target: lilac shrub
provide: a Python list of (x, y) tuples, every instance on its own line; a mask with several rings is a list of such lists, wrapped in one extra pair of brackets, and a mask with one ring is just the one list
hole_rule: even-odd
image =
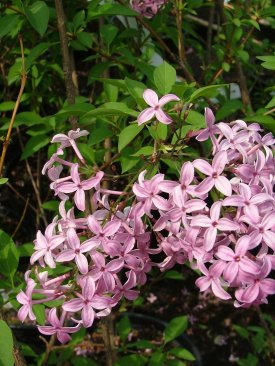
[[(38, 327), (40, 333), (50, 335), (55, 334), (62, 344), (70, 339), (70, 333), (92, 326), (94, 319), (104, 317), (124, 298), (131, 301), (137, 298), (140, 286), (146, 283), (148, 274), (153, 266), (163, 271), (171, 268), (176, 264), (188, 263), (202, 274), (195, 282), (201, 292), (210, 291), (220, 299), (227, 300), (233, 298), (235, 307), (245, 307), (267, 303), (267, 296), (275, 293), (275, 281), (270, 277), (275, 265), (274, 255), (275, 243), (274, 176), (275, 167), (273, 153), (275, 139), (270, 132), (263, 136), (261, 127), (255, 123), (248, 125), (243, 121), (237, 120), (230, 123), (216, 123), (211, 109), (205, 108), (206, 129), (189, 133), (189, 137), (194, 137), (199, 141), (212, 140), (212, 159), (197, 159), (183, 163), (178, 180), (166, 180), (164, 174), (158, 173), (148, 179), (145, 170), (141, 172), (130, 193), (103, 188), (104, 172), (97, 168), (93, 169), (92, 175), (86, 180), (86, 164), (75, 140), (88, 134), (88, 131), (70, 131), (68, 135), (58, 134), (51, 140), (61, 144), (44, 167), (43, 172), (52, 180), (50, 187), (61, 200), (59, 207), (60, 217), (55, 217), (44, 233), (38, 231), (30, 264), (36, 264), (35, 269), (26, 273), (26, 290), (19, 293), (17, 300), (22, 306), (17, 315), (22, 322), (28, 317), (33, 322), (36, 318), (32, 308), (36, 304), (50, 304), (55, 299), (60, 306), (46, 308), (47, 325)], [(162, 109), (166, 103), (180, 99), (171, 93), (158, 100), (155, 92), (148, 89), (144, 93), (144, 98), (150, 107), (141, 112), (137, 119), (139, 125), (147, 122), (169, 124), (173, 122), (172, 118)], [(78, 162), (63, 159), (65, 148), (70, 148)], [(57, 264), (63, 264), (63, 273), (54, 275)], [(66, 208), (69, 201), (74, 205), (70, 208)], [(155, 238), (152, 244), (152, 234)], [(75, 207), (78, 213), (76, 218)]]

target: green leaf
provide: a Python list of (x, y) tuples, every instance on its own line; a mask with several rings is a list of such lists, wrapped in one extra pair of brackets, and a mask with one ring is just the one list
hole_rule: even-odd
[(75, 366), (99, 366), (98, 363), (97, 363), (89, 357), (90, 358), (78, 356), (76, 357), (74, 357), (70, 360), (72, 365)]
[(15, 27), (19, 20), (19, 15), (14, 14), (10, 14), (6, 15), (6, 14), (0, 18), (0, 38), (4, 37), (6, 35)]
[(216, 120), (220, 120), (225, 118), (229, 116), (238, 110), (241, 110), (243, 107), (243, 105), (241, 101), (237, 99), (227, 101), (217, 112), (216, 115)]
[(144, 349), (155, 349), (156, 347), (157, 346), (147, 340), (139, 340), (135, 342), (133, 342), (127, 345), (127, 348), (131, 348)]
[(127, 107), (124, 103), (118, 102), (109, 102), (104, 104), (100, 107), (92, 110), (86, 113), (82, 116), (83, 119), (88, 118), (100, 116), (104, 116), (129, 115), (135, 117), (137, 117), (139, 113)]
[(25, 243), (25, 244), (18, 246), (17, 249), (19, 256), (20, 257), (29, 257), (33, 254), (34, 248), (34, 244), (32, 243)]
[(22, 112), (16, 115), (15, 122), (17, 126), (24, 125), (29, 126), (29, 127), (37, 124), (41, 124), (43, 123), (43, 119), (37, 114), (34, 112)]
[(0, 365), (3, 366), (13, 366), (14, 364), (14, 359), (12, 351), (13, 351), (13, 340), (12, 333), (9, 327), (5, 321), (1, 320), (0, 321), (0, 346), (1, 344), (0, 351)]
[(2, 230), (0, 228), (0, 272), (4, 275), (11, 278), (12, 279), (17, 269), (19, 260), (19, 255), (16, 247), (15, 244), (10, 236)]
[(115, 38), (118, 33), (118, 28), (115, 26), (111, 24), (107, 24), (100, 27), (100, 33), (103, 40), (105, 44), (109, 47)]
[(246, 51), (242, 50), (238, 50), (237, 52), (237, 56), (239, 57), (241, 61), (245, 63), (249, 62), (249, 53)]
[(141, 148), (138, 151), (131, 155), (132, 156), (136, 156), (138, 157), (143, 155), (144, 156), (149, 156), (153, 154), (153, 150), (154, 150), (152, 146), (145, 146)]
[(16, 102), (11, 101), (7, 101), (0, 104), (0, 111), (9, 111), (14, 109), (15, 103)]
[(146, 363), (146, 358), (140, 355), (135, 354), (131, 354), (133, 355), (124, 356), (120, 358), (119, 359), (115, 364), (115, 366), (130, 366), (128, 365), (135, 366), (144, 366)]
[(32, 306), (33, 310), (33, 311), (36, 317), (36, 321), (37, 321), (39, 325), (44, 325), (45, 323), (45, 306), (41, 304), (37, 304)]
[[(93, 129), (90, 134), (88, 144), (90, 145), (94, 145), (99, 143), (105, 140), (105, 139), (113, 136), (113, 133), (108, 125), (105, 121), (102, 121), (102, 123), (97, 123), (96, 129)], [(101, 122), (101, 121), (102, 120), (98, 121)]]
[(180, 360), (176, 360), (177, 359), (173, 360), (167, 360), (165, 366), (186, 366), (188, 365), (184, 362)]
[(164, 95), (170, 92), (176, 80), (176, 70), (170, 65), (166, 62), (164, 61), (163, 63), (154, 70), (154, 75), (153, 73), (154, 78), (154, 82), (159, 92)]
[(130, 79), (126, 77), (125, 80), (125, 85), (126, 85), (128, 90), (131, 95), (136, 101), (139, 107), (143, 109), (144, 107), (145, 109), (146, 104), (143, 98), (143, 93), (146, 88), (147, 88), (146, 85), (138, 81)]
[(2, 185), (8, 182), (8, 178), (0, 178), (0, 185)]
[(246, 339), (249, 339), (249, 332), (244, 328), (238, 325), (233, 325), (233, 327), (232, 328), (242, 337)]
[(164, 361), (166, 360), (166, 355), (160, 350), (159, 350), (155, 352), (151, 355), (150, 361), (148, 366), (160, 366), (164, 365)]
[(118, 4), (104, 4), (96, 7), (96, 9), (93, 8), (93, 4), (90, 5), (88, 9), (88, 20), (97, 17), (104, 15), (115, 15), (132, 16), (136, 16), (137, 14), (135, 11), (128, 7)]
[(227, 84), (221, 84), (219, 85), (212, 85), (204, 87), (198, 89), (191, 95), (189, 100), (190, 102), (195, 100), (201, 97), (212, 97), (219, 93), (219, 89), (225, 87), (229, 85)]
[(169, 322), (164, 331), (164, 337), (165, 343), (167, 343), (178, 337), (180, 335), (187, 329), (188, 323), (188, 317), (186, 316), (181, 316), (173, 318), (170, 322)]
[(84, 158), (88, 164), (95, 164), (95, 151), (92, 147), (87, 145), (88, 144), (82, 143), (78, 143), (78, 146), (81, 153)]
[(269, 115), (256, 115), (252, 116), (246, 117), (245, 116), (244, 121), (255, 122), (257, 122), (261, 124), (261, 125), (275, 134), (275, 122), (274, 118)]
[(256, 57), (262, 61), (265, 61), (260, 65), (263, 67), (270, 70), (275, 70), (275, 56), (258, 56)]
[(164, 279), (183, 280), (185, 279), (183, 275), (179, 272), (175, 270), (170, 270), (166, 272), (165, 271), (163, 278)]
[(93, 40), (94, 38), (92, 34), (87, 32), (83, 32), (85, 31), (77, 33), (77, 38), (80, 43), (86, 47), (89, 48), (92, 46)]
[(266, 108), (273, 108), (275, 105), (275, 96), (273, 96), (273, 97), (269, 103), (264, 107)]
[(121, 153), (120, 161), (121, 165), (122, 173), (124, 173), (128, 171), (137, 165), (141, 160), (141, 159), (137, 157), (131, 156), (134, 151), (135, 150), (131, 147), (125, 147)]
[(31, 67), (35, 60), (49, 49), (51, 45), (51, 43), (47, 42), (43, 42), (34, 47), (30, 52), (26, 60), (26, 70), (27, 70)]
[(124, 343), (132, 329), (130, 321), (128, 316), (123, 316), (119, 321), (117, 325), (117, 328), (119, 336)]
[(175, 348), (171, 350), (170, 349), (169, 353), (177, 357), (178, 358), (190, 361), (194, 361), (195, 359), (194, 355), (189, 351), (187, 349), (181, 348)]
[(226, 62), (223, 62), (222, 65), (222, 67), (225, 72), (229, 72), (230, 70), (230, 64)]
[(22, 61), (21, 59), (17, 59), (14, 64), (10, 67), (8, 74), (8, 84), (9, 86), (13, 84), (15, 82), (19, 80), (20, 80), (21, 75), (22, 71)]
[(47, 136), (43, 135), (39, 135), (37, 136), (31, 137), (28, 141), (23, 151), (21, 158), (21, 160), (26, 159), (30, 156), (48, 144), (50, 140), (49, 139)]
[[(205, 117), (201, 113), (191, 110), (190, 110), (186, 118), (186, 122), (191, 125), (195, 129), (200, 129), (206, 127), (205, 121)], [(185, 127), (184, 125), (183, 127)]]
[(104, 86), (104, 90), (107, 98), (109, 102), (115, 102), (117, 101), (118, 93), (118, 87), (107, 83), (105, 83)]
[(50, 201), (44, 202), (42, 205), (43, 208), (49, 211), (57, 212), (59, 207), (59, 204), (60, 202), (56, 200), (52, 200)]
[(139, 126), (137, 124), (133, 124), (128, 126), (122, 130), (118, 137), (118, 150), (119, 152), (126, 146), (143, 130), (144, 126), (145, 125)]
[(25, 12), (27, 19), (33, 28), (39, 33), (41, 37), (43, 36), (47, 29), (49, 18), (49, 9), (45, 2), (43, 1), (37, 1), (30, 7), (29, 8), (25, 7)]

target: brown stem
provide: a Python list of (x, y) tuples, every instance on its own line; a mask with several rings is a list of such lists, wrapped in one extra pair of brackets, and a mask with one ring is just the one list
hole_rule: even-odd
[(182, 0), (177, 0), (175, 1), (176, 21), (178, 36), (178, 45), (179, 59), (183, 62), (187, 61), (186, 60), (186, 56), (185, 52), (183, 35), (182, 28), (182, 4), (183, 6)]
[[(13, 349), (12, 353), (14, 358), (14, 365), (17, 366), (27, 366), (27, 364), (21, 352), (20, 348), (14, 335), (13, 333)], [(0, 320), (2, 320), (6, 322), (6, 317), (2, 309), (0, 307)]]
[(182, 70), (187, 81), (191, 83), (192, 82), (196, 82), (195, 78), (193, 76), (189, 71), (185, 63), (177, 58), (174, 53), (167, 45), (159, 35), (141, 16), (136, 16), (137, 20), (150, 32), (151, 36), (155, 38), (159, 44), (168, 54), (172, 60), (180, 66)]
[(224, 0), (216, 0), (216, 5), (220, 18), (220, 20), (222, 24), (226, 23), (227, 20), (224, 12)]
[(213, 26), (214, 17), (215, 9), (212, 5), (209, 11), (209, 20), (207, 30), (207, 36), (206, 55), (206, 62), (208, 65), (211, 61), (211, 52), (212, 44)]
[[(6, 186), (12, 190), (19, 198), (25, 202), (27, 202), (28, 198), (27, 199), (20, 194), (10, 183), (6, 183)], [(28, 206), (37, 214), (38, 211), (37, 210), (32, 204), (28, 203)]]
[[(75, 93), (76, 95), (75, 87), (73, 82), (72, 71), (73, 70), (68, 46), (68, 42), (66, 33), (65, 20), (65, 15), (62, 0), (55, 0), (55, 5), (57, 18), (57, 22), (60, 40), (64, 77), (66, 92), (67, 100), (70, 105), (75, 104)], [(69, 119), (71, 125), (73, 129), (77, 129), (77, 118), (74, 116), (70, 116)]]
[(5, 158), (10, 140), (12, 130), (15, 119), (20, 103), (21, 98), (26, 84), (27, 77), (25, 69), (24, 49), (23, 44), (22, 36), (20, 34), (19, 36), (19, 40), (21, 52), (22, 61), (21, 82), (20, 88), (12, 115), (9, 125), (6, 137), (3, 143), (3, 147), (1, 156), (0, 161), (0, 177), (2, 177), (3, 169)]
[(102, 323), (103, 340), (105, 345), (106, 355), (106, 366), (114, 366), (116, 361), (116, 356), (114, 342), (114, 336), (115, 334), (114, 329), (114, 325), (111, 313), (109, 316), (103, 317), (101, 321)]
[(242, 101), (244, 105), (245, 109), (247, 109), (251, 111), (249, 112), (253, 112), (253, 110), (249, 93), (246, 80), (241, 63), (240, 62), (237, 58), (236, 60), (236, 66), (238, 75), (239, 83), (241, 94)]
[(26, 201), (24, 209), (19, 222), (18, 223), (13, 233), (12, 234), (12, 238), (14, 238), (14, 237), (21, 226), (25, 216), (27, 209), (29, 201), (29, 196)]
[[(46, 227), (48, 224), (44, 210), (42, 206), (42, 201), (40, 197), (40, 193), (38, 189), (32, 173), (31, 168), (27, 159), (25, 159), (26, 168), (30, 179), (34, 190), (37, 201), (39, 208), (41, 216)], [(24, 148), (23, 144), (19, 131), (18, 127), (17, 129), (18, 136), (20, 147), (21, 145), (22, 152)]]

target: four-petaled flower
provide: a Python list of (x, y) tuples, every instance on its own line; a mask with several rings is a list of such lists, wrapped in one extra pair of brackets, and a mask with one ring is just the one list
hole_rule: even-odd
[(51, 335), (56, 334), (57, 338), (61, 343), (65, 343), (71, 340), (71, 336), (67, 333), (74, 333), (81, 329), (81, 323), (77, 324), (77, 326), (73, 327), (68, 327), (64, 326), (64, 322), (66, 317), (66, 313), (64, 310), (59, 320), (57, 316), (57, 312), (56, 308), (52, 308), (49, 312), (47, 319), (48, 321), (51, 325), (45, 326), (38, 326), (39, 331), (43, 334), (46, 335)]
[(163, 112), (162, 107), (169, 102), (174, 101), (178, 101), (180, 100), (176, 95), (172, 94), (168, 94), (159, 99), (157, 95), (154, 91), (150, 89), (146, 89), (143, 94), (143, 97), (146, 102), (150, 107), (142, 111), (139, 115), (137, 119), (138, 123), (138, 125), (140, 125), (150, 120), (155, 116), (158, 121), (164, 124), (169, 124), (173, 121), (167, 114)]

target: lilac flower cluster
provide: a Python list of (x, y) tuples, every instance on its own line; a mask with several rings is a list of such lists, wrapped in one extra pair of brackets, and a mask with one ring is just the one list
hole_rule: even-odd
[[(148, 254), (155, 252), (149, 248), (150, 235), (141, 219), (133, 215), (133, 208), (127, 207), (122, 211), (117, 207), (111, 207), (108, 201), (109, 195), (119, 195), (124, 193), (101, 188), (100, 184), (103, 178), (103, 172), (98, 171), (88, 179), (82, 179), (79, 164), (67, 161), (60, 158), (65, 147), (72, 147), (81, 164), (86, 164), (74, 140), (86, 135), (87, 131), (69, 131), (68, 136), (61, 134), (54, 137), (52, 141), (62, 143), (56, 152), (44, 166), (43, 173), (47, 173), (52, 182), (50, 186), (61, 200), (59, 208), (60, 218), (56, 217), (46, 229), (44, 234), (38, 231), (32, 256), (30, 260), (31, 264), (40, 263), (30, 277), (32, 271), (28, 271), (25, 278), (27, 285), (25, 293), (21, 290), (17, 297), (18, 302), (23, 305), (19, 310), (18, 316), (21, 321), (25, 321), (28, 316), (30, 320), (36, 320), (32, 305), (49, 303), (53, 300), (61, 300), (60, 310), (55, 307), (46, 310), (47, 321), (50, 325), (38, 326), (39, 331), (43, 334), (49, 335), (56, 334), (59, 341), (63, 343), (71, 339), (69, 334), (78, 331), (82, 326), (86, 328), (91, 326), (96, 318), (104, 317), (110, 313), (112, 307), (116, 306), (122, 298), (133, 300), (137, 298), (138, 294), (137, 286), (145, 283), (147, 275), (153, 265)], [(67, 273), (51, 278), (48, 270), (38, 270), (47, 267), (54, 270), (59, 262), (66, 266)], [(89, 213), (75, 219), (74, 207), (66, 210), (65, 203), (72, 193), (75, 206), (80, 211)], [(61, 171), (65, 168), (69, 169), (69, 175), (60, 178)], [(93, 193), (92, 202), (89, 202), (87, 191)], [(74, 325), (69, 327), (64, 325), (67, 319)], [(37, 293), (41, 297), (36, 301)], [(92, 210), (87, 206), (91, 203)]]
[[(267, 302), (267, 296), (275, 293), (275, 281), (269, 276), (275, 265), (274, 255), (275, 243), (274, 177), (275, 167), (273, 153), (275, 139), (271, 133), (262, 136), (260, 125), (253, 123), (249, 125), (239, 119), (228, 124), (221, 122), (217, 124), (211, 109), (205, 108), (206, 129), (189, 134), (201, 142), (211, 138), (213, 146), (213, 160), (197, 159), (192, 162), (184, 162), (181, 168), (179, 180), (166, 180), (164, 174), (157, 174), (150, 179), (146, 179), (146, 171), (141, 172), (132, 187), (133, 199), (128, 207), (129, 195), (121, 205), (124, 193), (102, 188), (104, 173), (96, 168), (87, 180), (85, 162), (75, 140), (89, 133), (85, 131), (70, 131), (68, 135), (58, 134), (51, 140), (61, 144), (42, 170), (52, 181), (50, 186), (61, 201), (59, 207), (60, 217), (56, 217), (43, 233), (38, 231), (30, 264), (40, 263), (34, 270), (26, 272), (26, 290), (19, 293), (16, 300), (22, 305), (17, 315), (21, 321), (36, 319), (33, 308), (36, 304), (48, 305), (45, 311), (48, 325), (39, 326), (40, 333), (48, 335), (56, 334), (60, 342), (67, 342), (70, 338), (69, 334), (91, 326), (95, 319), (107, 316), (123, 297), (133, 301), (138, 295), (137, 286), (144, 285), (152, 266), (157, 266), (163, 271), (186, 262), (203, 274), (195, 282), (201, 291), (211, 290), (217, 297), (227, 301), (234, 294), (236, 307), (246, 307)], [(159, 101), (154, 91), (146, 90), (145, 99), (151, 107), (140, 113), (139, 124), (156, 117), (161, 123), (172, 123), (171, 117), (159, 111), (166, 102), (179, 100), (173, 95), (164, 96)], [(65, 160), (64, 148), (72, 148), (79, 162)], [(155, 254), (163, 257), (160, 263), (153, 262), (151, 257)], [(74, 206), (68, 210), (65, 203), (72, 198)], [(152, 233), (156, 240), (151, 244)], [(75, 207), (79, 212), (75, 218)]]
[(131, 4), (132, 9), (139, 13), (143, 16), (147, 18), (151, 18), (156, 15), (162, 6), (166, 4), (168, 0), (131, 0), (130, 4)]
[[(204, 275), (195, 281), (201, 292), (211, 289), (216, 296), (225, 300), (231, 299), (231, 295), (226, 289), (235, 288), (235, 307), (246, 307), (267, 302), (267, 296), (275, 293), (275, 280), (269, 277), (271, 270), (275, 268), (275, 205), (273, 189), (275, 168), (273, 152), (275, 140), (271, 133), (261, 136), (261, 127), (255, 123), (248, 125), (243, 121), (237, 120), (228, 124), (222, 122), (215, 125), (215, 119), (211, 110), (206, 107), (205, 116), (207, 129), (189, 134), (197, 137), (198, 142), (211, 138), (213, 145), (213, 159), (211, 163), (204, 159), (197, 159), (192, 162), (185, 162), (182, 166), (179, 181), (164, 180), (164, 174), (158, 174), (149, 180), (144, 180), (145, 172), (140, 174), (139, 182), (134, 184), (133, 190), (139, 203), (134, 208), (135, 214), (152, 217), (159, 216), (154, 225), (153, 230), (157, 235), (159, 246), (167, 257), (159, 266), (162, 271), (171, 268), (177, 263), (182, 264), (187, 261)], [(168, 195), (168, 199), (162, 198)]]

